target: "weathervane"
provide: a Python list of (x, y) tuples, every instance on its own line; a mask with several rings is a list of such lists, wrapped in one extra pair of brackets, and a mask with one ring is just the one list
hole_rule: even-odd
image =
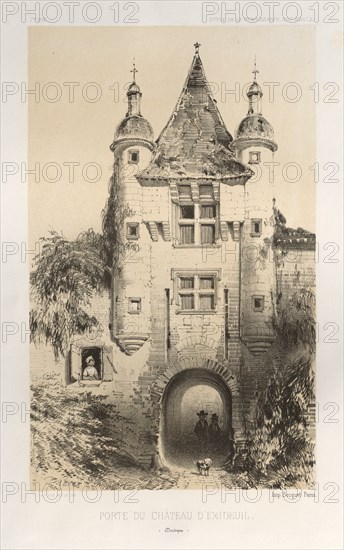
[(254, 75), (254, 81), (256, 81), (256, 76), (258, 72), (259, 74), (259, 70), (257, 70), (256, 65), (256, 57), (255, 55), (254, 64), (254, 68), (252, 72)]
[(195, 54), (199, 54), (199, 47), (202, 45), (199, 43), (197, 41), (194, 45), (195, 49)]
[(138, 71), (136, 68), (135, 61), (135, 57), (133, 60), (133, 69), (129, 72), (133, 73), (133, 80), (135, 83), (135, 76)]

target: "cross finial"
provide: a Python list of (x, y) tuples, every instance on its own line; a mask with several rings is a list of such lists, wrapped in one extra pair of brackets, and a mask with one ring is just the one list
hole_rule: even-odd
[(201, 44), (197, 42), (194, 44), (195, 50), (195, 54), (199, 54), (199, 49), (201, 45)]
[(259, 74), (259, 70), (257, 70), (256, 65), (256, 57), (255, 55), (254, 64), (254, 68), (252, 72), (254, 75), (254, 81), (256, 81), (256, 76), (258, 72)]
[(135, 61), (135, 57), (133, 60), (133, 69), (129, 72), (133, 73), (133, 80), (135, 83), (135, 76), (138, 71), (136, 68)]

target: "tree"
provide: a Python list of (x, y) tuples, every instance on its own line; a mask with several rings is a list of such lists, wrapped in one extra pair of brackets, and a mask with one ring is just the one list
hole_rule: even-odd
[(103, 237), (91, 229), (81, 234), (75, 241), (68, 241), (53, 230), (50, 237), (41, 239), (42, 247), (41, 253), (34, 258), (34, 269), (30, 275), (32, 308), (30, 314), (30, 322), (31, 338), (34, 343), (51, 343), (56, 359), (60, 355), (64, 356), (68, 350), (70, 339), (74, 334), (80, 334), (98, 323), (96, 318), (88, 314), (85, 309), (89, 304), (94, 291), (98, 291), (108, 285), (104, 261), (104, 250)]
[(308, 288), (302, 288), (292, 294), (282, 298), (278, 307), (278, 313), (274, 320), (274, 324), (280, 344), (288, 349), (291, 346), (295, 347), (301, 344), (308, 349), (311, 353), (314, 351), (316, 340), (316, 327), (314, 311), (315, 309), (315, 297), (313, 291)]
[[(85, 310), (90, 304), (93, 294), (111, 286), (113, 269), (120, 265), (119, 258), (125, 251), (126, 247), (123, 242), (123, 228), (125, 217), (132, 213), (128, 205), (123, 205), (119, 185), (119, 162), (114, 164), (114, 171), (109, 183), (109, 196), (102, 214), (102, 234), (95, 233), (92, 228), (80, 234), (76, 240), (69, 241), (53, 230), (50, 237), (41, 239), (42, 252), (34, 258), (34, 269), (30, 275), (32, 308), (30, 314), (31, 341), (38, 343), (51, 344), (56, 358), (67, 353), (71, 337), (99, 324), (97, 319)], [(128, 246), (136, 246), (134, 242)]]
[(302, 289), (280, 304), (278, 314), (275, 320), (275, 326), (277, 334), (277, 344), (280, 348), (284, 362), (270, 379), (266, 388), (258, 400), (253, 428), (248, 434), (248, 455), (245, 466), (247, 475), (244, 481), (250, 485), (269, 483), (274, 487), (300, 486), (312, 482), (312, 471), (314, 464), (314, 445), (309, 436), (309, 412), (315, 398), (314, 379), (314, 358), (315, 344), (314, 295), (309, 289)]

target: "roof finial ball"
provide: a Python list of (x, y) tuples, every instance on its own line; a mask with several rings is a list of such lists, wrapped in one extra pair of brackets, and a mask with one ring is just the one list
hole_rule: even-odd
[(199, 55), (199, 49), (201, 45), (201, 44), (197, 42), (194, 44), (195, 50), (195, 55)]

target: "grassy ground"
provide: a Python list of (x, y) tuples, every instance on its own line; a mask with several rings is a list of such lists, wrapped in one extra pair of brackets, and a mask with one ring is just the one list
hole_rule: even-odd
[(170, 489), (175, 483), (175, 479), (170, 473), (148, 471), (141, 468), (130, 454), (130, 445), (126, 444), (133, 430), (130, 421), (121, 416), (106, 400), (105, 396), (93, 395), (89, 392), (81, 394), (67, 392), (60, 382), (58, 375), (50, 374), (43, 377), (39, 382), (32, 386), (31, 416), (32, 454), (31, 480), (40, 484), (51, 483), (55, 486), (72, 484), (76, 487), (83, 487), (109, 489)]
[[(198, 487), (199, 482), (192, 457), (184, 457), (184, 462), (179, 459), (171, 470), (147, 470), (142, 468), (133, 457), (131, 450), (137, 443), (134, 426), (131, 421), (120, 414), (104, 395), (96, 395), (89, 392), (77, 392), (62, 386), (58, 374), (51, 373), (44, 376), (32, 386), (31, 418), (32, 452), (31, 483), (37, 482), (42, 486), (47, 483), (57, 487), (73, 484), (77, 488), (115, 490), (173, 489)], [(293, 425), (286, 429), (282, 440), (291, 443), (285, 450), (288, 461), (276, 460), (283, 451), (280, 444), (272, 448), (270, 432), (263, 438), (258, 430), (256, 437), (251, 446), (251, 465), (245, 471), (228, 473), (215, 461), (212, 468), (214, 480), (227, 486), (244, 488), (255, 487), (275, 488), (294, 487), (306, 488), (313, 486), (313, 449), (305, 444), (304, 430), (299, 428), (287, 438), (289, 431), (297, 428)], [(266, 458), (267, 451), (274, 452), (274, 459), (264, 472), (260, 465)], [(268, 424), (265, 419), (263, 427), (266, 432)]]

